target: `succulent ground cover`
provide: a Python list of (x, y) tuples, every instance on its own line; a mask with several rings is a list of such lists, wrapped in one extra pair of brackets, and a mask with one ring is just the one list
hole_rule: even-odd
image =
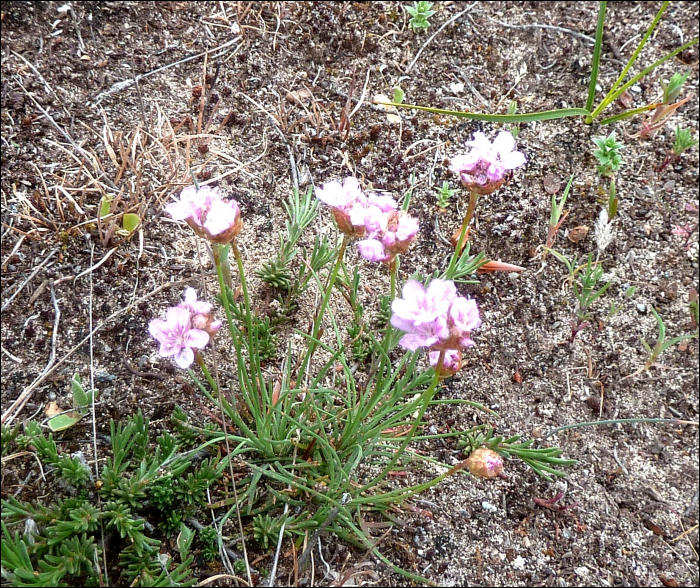
[[(193, 581), (316, 584), (429, 582), (450, 585), (697, 585), (698, 511), (698, 254), (697, 45), (691, 45), (630, 86), (602, 117), (637, 109), (634, 117), (586, 124), (585, 117), (503, 123), (371, 103), (388, 101), (452, 111), (512, 114), (596, 106), (615, 82), (662, 4), (616, 3), (608, 6), (601, 46), (594, 49), (599, 4), (593, 3), (135, 3), (7, 3), (2, 7), (2, 246), (3, 582), (16, 585), (86, 584), (185, 585)], [(397, 408), (367, 460), (335, 433), (326, 411), (381, 380), (396, 382)], [(689, 3), (670, 3), (629, 77), (697, 37), (698, 9)], [(251, 422), (275, 414), (329, 424), (273, 445), (253, 445), (256, 458), (241, 452)], [(529, 450), (556, 448), (575, 464), (557, 466), (567, 477), (549, 476)], [(374, 480), (391, 497), (423, 484), (423, 491), (379, 506), (357, 488)], [(322, 389), (314, 412), (298, 413), (297, 399)], [(592, 55), (599, 51), (597, 86), (589, 92)], [(203, 214), (195, 195), (217, 191), (210, 199)], [(319, 380), (295, 381), (306, 366)], [(259, 361), (240, 379), (253, 351)], [(239, 395), (246, 380), (257, 395)]]

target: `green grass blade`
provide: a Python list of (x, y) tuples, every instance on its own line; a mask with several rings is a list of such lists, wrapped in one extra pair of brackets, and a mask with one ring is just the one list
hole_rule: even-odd
[(591, 76), (589, 86), (588, 96), (585, 109), (590, 112), (594, 102), (599, 68), (602, 45), (607, 0), (599, 2), (599, 9), (596, 33), (594, 50), (592, 62)]
[(604, 119), (598, 123), (602, 125), (609, 124), (630, 118), (638, 114), (651, 110), (655, 109), (660, 103), (654, 103), (641, 107), (629, 110), (614, 116)]
[(615, 99), (612, 97), (639, 56), (650, 36), (655, 29), (668, 6), (669, 1), (667, 0), (663, 4), (630, 59), (618, 78), (613, 85), (599, 107), (594, 111), (591, 117), (593, 119), (606, 107)]
[(606, 97), (591, 115), (590, 120), (594, 120), (598, 115), (628, 89), (659, 66), (680, 53), (698, 43), (699, 38), (695, 38), (669, 53), (643, 70), (618, 89), (615, 93)]
[(455, 111), (415, 105), (376, 101), (375, 104), (381, 104), (403, 108), (414, 109), (443, 115), (482, 121), (497, 122), (527, 122), (559, 119), (568, 117), (581, 116), (589, 117), (592, 114), (588, 110), (581, 108), (570, 108), (522, 114), (517, 114), (495, 115), (471, 112)]

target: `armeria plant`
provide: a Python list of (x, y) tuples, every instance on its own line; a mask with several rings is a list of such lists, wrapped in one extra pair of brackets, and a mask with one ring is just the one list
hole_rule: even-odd
[[(242, 227), (239, 207), (233, 200), (225, 201), (216, 189), (189, 187), (165, 211), (186, 223), (212, 247), (223, 311), (223, 325), (214, 317), (211, 303), (198, 299), (195, 290), (186, 289), (183, 301), (166, 310), (166, 319), (153, 319), (148, 329), (160, 345), (159, 354), (187, 370), (202, 395), (220, 408), (223, 420), (232, 424), (218, 431), (198, 429), (209, 445), (227, 443), (227, 455), (220, 464), (244, 464), (249, 475), (236, 483), (227, 519), (236, 507), (255, 529), (253, 535), (264, 548), (276, 544), (281, 536), (289, 536), (298, 542), (324, 527), (351, 542), (369, 548), (382, 560), (410, 578), (418, 577), (397, 568), (383, 557), (362, 527), (363, 510), (384, 511), (463, 469), (478, 477), (492, 477), (502, 470), (504, 459), (519, 457), (544, 478), (564, 475), (559, 468), (575, 462), (560, 458), (558, 448), (532, 448), (531, 442), (517, 443), (518, 438), (491, 437), (481, 444), (475, 430), (447, 433), (453, 437), (472, 436), (468, 447), (472, 457), (431, 480), (413, 486), (391, 489), (386, 485), (389, 475), (416, 460), (428, 459), (411, 450), (428, 408), (462, 403), (490, 413), (481, 405), (465, 400), (436, 400), (443, 379), (458, 373), (482, 321), (476, 301), (460, 294), (453, 280), (474, 274), (484, 257), (456, 251), (447, 270), (427, 278), (417, 275), (400, 285), (399, 262), (419, 233), (419, 222), (409, 213), (410, 193), (400, 205), (393, 197), (365, 192), (354, 177), (330, 182), (316, 189), (316, 198), (329, 207), (342, 237), (330, 249), (333, 254), (306, 258), (291, 283), (302, 281), (309, 271), (321, 294), (308, 331), (294, 330), (304, 343), (302, 350), (288, 346), (276, 375), (264, 368), (254, 324), (256, 316), (237, 239)], [(347, 267), (346, 250), (353, 239), (360, 255), (367, 262), (385, 264), (389, 273), (390, 320), (377, 334), (368, 327), (358, 309), (359, 273)], [(231, 336), (237, 381), (221, 382), (206, 346), (224, 329)], [(357, 328), (348, 346), (330, 300), (337, 287), (352, 306)], [(316, 201), (294, 193), (286, 212), (307, 219), (316, 215)], [(362, 334), (369, 353), (369, 370), (360, 377), (350, 362)], [(501, 181), (487, 164), (474, 177), (492, 188)], [(237, 287), (227, 266), (230, 251), (237, 267)], [(407, 351), (394, 361), (397, 345)], [(422, 351), (427, 353), (427, 367), (423, 366)]]

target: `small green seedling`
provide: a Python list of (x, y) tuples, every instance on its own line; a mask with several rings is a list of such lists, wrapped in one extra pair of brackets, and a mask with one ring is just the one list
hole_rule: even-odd
[(403, 103), (405, 97), (405, 93), (401, 87), (398, 86), (393, 89), (393, 102), (399, 104)]
[(546, 243), (545, 247), (550, 248), (552, 247), (559, 229), (568, 214), (568, 211), (564, 212), (564, 206), (568, 197), (574, 178), (573, 173), (558, 203), (557, 204), (556, 195), (552, 194), (550, 221), (548, 228)]
[[(125, 213), (122, 218), (122, 228), (115, 231), (118, 235), (127, 237), (137, 229), (141, 222), (140, 216), (133, 213)], [(99, 205), (99, 221), (101, 221), (110, 215), (114, 198), (110, 196), (103, 196)], [(112, 224), (115, 221), (111, 221)]]
[[(609, 281), (596, 291), (596, 284), (601, 281), (604, 273), (602, 266), (592, 261), (592, 254), (589, 254), (587, 264), (577, 266), (578, 260), (575, 256), (572, 261), (560, 253), (548, 248), (544, 248), (565, 264), (569, 274), (568, 280), (578, 301), (578, 306), (576, 314), (576, 320), (571, 322), (572, 328), (571, 343), (575, 338), (577, 333), (585, 329), (589, 324), (588, 319), (590, 319), (589, 309), (595, 301), (605, 293), (613, 281)], [(575, 279), (577, 273), (581, 272), (580, 282)]]
[(683, 86), (687, 80), (691, 72), (689, 69), (685, 74), (674, 73), (671, 77), (668, 83), (660, 82), (663, 89), (663, 103), (668, 105), (675, 101), (679, 96)]
[(95, 397), (97, 397), (98, 391), (94, 390), (85, 391), (81, 383), (79, 375), (75, 374), (72, 379), (71, 383), (73, 398), (73, 410), (54, 416), (48, 421), (48, 425), (51, 431), (56, 432), (68, 429), (76, 424), (87, 415)]
[(406, 7), (406, 11), (411, 17), (409, 25), (413, 31), (424, 30), (430, 27), (428, 20), (436, 12), (431, 9), (433, 5), (431, 2), (420, 0), (422, 1), (414, 2), (414, 7)]
[(649, 370), (666, 350), (682, 341), (698, 337), (698, 333), (690, 335), (681, 335), (666, 341), (666, 329), (663, 320), (653, 306), (649, 306), (657, 322), (658, 334), (656, 343), (653, 348), (642, 338), (642, 343), (647, 351), (648, 357), (645, 363), (644, 369)]
[(620, 152), (624, 147), (623, 143), (617, 140), (615, 131), (612, 131), (608, 137), (597, 137), (593, 138), (594, 144), (598, 147), (593, 154), (599, 163), (597, 170), (601, 176), (610, 176), (619, 169), (623, 162)]
[(189, 554), (195, 535), (195, 531), (190, 529), (183, 523), (180, 524), (180, 532), (176, 540), (176, 545), (181, 557), (182, 562), (186, 560)]
[(443, 211), (446, 209), (449, 203), (449, 199), (458, 191), (455, 189), (450, 189), (448, 181), (444, 181), (441, 187), (436, 189), (436, 193), (437, 203), (440, 210)]
[(699, 140), (692, 138), (691, 132), (691, 128), (683, 129), (676, 125), (675, 132), (675, 141), (673, 147), (673, 153), (675, 157), (679, 157), (685, 151), (699, 144)]
[(625, 297), (622, 303), (618, 304), (613, 301), (609, 310), (607, 318), (610, 319), (622, 309), (627, 301), (629, 301), (634, 295), (636, 291), (636, 286), (629, 286), (625, 292)]

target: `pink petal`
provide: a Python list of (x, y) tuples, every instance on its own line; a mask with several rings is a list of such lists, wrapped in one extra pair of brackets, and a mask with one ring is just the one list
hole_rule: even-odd
[(188, 369), (194, 360), (194, 353), (191, 348), (187, 347), (183, 347), (180, 352), (175, 355), (175, 360), (178, 366), (183, 369)]
[(428, 347), (438, 341), (438, 337), (429, 337), (424, 335), (414, 334), (406, 334), (399, 340), (399, 344), (410, 351), (416, 351), (420, 347)]
[(478, 163), (479, 159), (477, 151), (473, 151), (469, 154), (461, 154), (456, 156), (451, 159), (449, 168), (453, 173), (458, 174), (462, 172), (472, 172)]
[(207, 219), (203, 226), (210, 235), (215, 236), (225, 232), (232, 228), (236, 221), (236, 207), (232, 207), (230, 203), (226, 203), (219, 199), (213, 201), (210, 209), (207, 214)]
[(518, 151), (514, 151), (512, 152), (501, 156), (502, 165), (508, 170), (511, 170), (521, 166), (526, 163), (526, 158), (524, 154)]
[(454, 282), (445, 280), (433, 279), (428, 287), (427, 293), (427, 297), (433, 308), (446, 302), (449, 303), (457, 296), (457, 291)]
[[(408, 303), (416, 304), (420, 304), (424, 302), (426, 297), (426, 291), (423, 284), (415, 280), (408, 280), (405, 284), (402, 290), (403, 299)], [(397, 300), (393, 301), (397, 303)]]
[(154, 319), (149, 322), (148, 327), (149, 333), (159, 342), (171, 339), (171, 334), (172, 330), (169, 324), (165, 321), (161, 319)]
[(492, 148), (502, 157), (507, 154), (513, 151), (516, 145), (515, 140), (511, 133), (507, 131), (501, 131), (496, 137), (493, 142)]
[(419, 229), (419, 220), (410, 216), (400, 216), (398, 226), (396, 232), (396, 236), (399, 241), (405, 241), (414, 239)]
[(366, 239), (358, 242), (358, 250), (363, 257), (369, 261), (376, 262), (382, 262), (387, 261), (392, 257), (387, 251), (382, 243), (374, 239)]
[(172, 307), (167, 310), (167, 322), (175, 335), (179, 335), (190, 329), (190, 313), (187, 309), (176, 307)]
[(200, 349), (205, 347), (208, 343), (210, 339), (209, 334), (205, 331), (197, 329), (190, 329), (185, 336), (184, 341), (184, 345), (187, 347), (199, 348)]
[(396, 210), (398, 205), (394, 198), (387, 196), (382, 196), (372, 193), (368, 194), (368, 200), (370, 204), (378, 208), (383, 212), (389, 212), (393, 210)]
[(197, 295), (195, 289), (191, 287), (188, 287), (185, 291), (184, 299), (185, 303), (190, 304), (197, 302)]

